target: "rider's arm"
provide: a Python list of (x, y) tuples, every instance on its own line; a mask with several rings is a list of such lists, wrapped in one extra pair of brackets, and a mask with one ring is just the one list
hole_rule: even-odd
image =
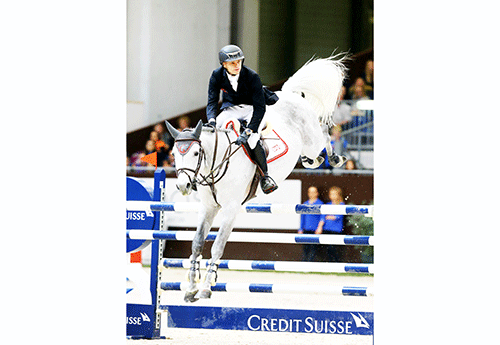
[(216, 75), (216, 71), (214, 71), (210, 78), (208, 90), (208, 99), (206, 113), (208, 122), (212, 119), (215, 120), (217, 113), (217, 108), (219, 100), (220, 90), (220, 86), (217, 80)]
[(258, 75), (254, 74), (251, 80), (252, 93), (253, 113), (252, 118), (248, 126), (254, 133), (258, 133), (258, 128), (264, 116), (265, 110), (265, 101), (263, 89), (261, 81)]

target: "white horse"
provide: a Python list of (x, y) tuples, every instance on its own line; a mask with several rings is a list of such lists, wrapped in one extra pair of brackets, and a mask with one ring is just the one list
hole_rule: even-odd
[[(235, 144), (239, 123), (233, 122), (235, 130), (216, 129), (202, 129), (201, 120), (194, 130), (190, 129), (179, 132), (166, 122), (167, 128), (176, 141), (173, 150), (177, 175), (176, 186), (183, 195), (189, 195), (193, 189), (197, 190), (201, 201), (196, 233), (192, 243), (191, 265), (188, 274), (189, 282), (184, 301), (193, 302), (201, 298), (211, 298), (210, 286), (215, 284), (217, 277), (217, 270), (227, 241), (233, 229), (236, 217), (250, 190), (257, 167), (247, 156), (244, 150)], [(288, 177), (300, 156), (304, 166), (308, 168), (316, 168), (323, 162), (324, 158), (319, 156), (323, 148), (329, 147), (330, 138), (322, 132), (321, 125), (333, 126), (332, 115), (337, 103), (346, 70), (343, 64), (344, 57), (333, 56), (329, 58), (309, 61), (283, 84), (282, 92), (277, 92), (280, 101), (267, 107), (264, 119), (269, 127), (263, 133), (263, 139), (269, 131), (277, 134), (285, 144), (287, 151), (278, 158), (268, 162), (269, 175), (279, 184)], [(205, 240), (217, 213), (221, 213), (221, 222), (219, 230), (211, 249), (211, 258), (207, 272), (200, 286), (200, 262)], [(258, 187), (257, 193), (263, 192)], [(329, 149), (329, 158), (332, 153)]]

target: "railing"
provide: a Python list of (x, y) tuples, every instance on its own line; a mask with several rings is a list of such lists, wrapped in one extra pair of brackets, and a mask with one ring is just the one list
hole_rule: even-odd
[(351, 100), (341, 101), (351, 107), (351, 121), (348, 122), (342, 125), (342, 136), (348, 141), (348, 150), (373, 150), (373, 143), (374, 139), (373, 132), (374, 117), (373, 110), (358, 109), (356, 105), (356, 101)]
[(349, 105), (350, 109), (351, 121), (341, 124), (342, 130), (342, 136), (347, 142), (347, 150), (352, 153), (357, 152), (357, 159), (354, 157), (358, 164), (359, 168), (364, 168), (360, 158), (363, 151), (373, 151), (374, 147), (374, 128), (373, 130), (374, 120), (373, 101), (368, 102), (364, 101), (361, 101), (365, 103), (358, 107), (358, 102), (354, 100), (344, 100), (342, 103)]

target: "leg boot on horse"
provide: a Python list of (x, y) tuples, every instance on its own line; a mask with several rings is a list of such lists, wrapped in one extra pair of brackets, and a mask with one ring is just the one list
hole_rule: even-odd
[(331, 166), (336, 168), (340, 167), (347, 161), (347, 157), (337, 155), (334, 151), (332, 155), (328, 155), (328, 159)]
[(189, 283), (186, 293), (184, 298), (185, 302), (194, 302), (199, 299), (194, 297), (198, 292), (197, 284), (201, 281), (200, 262), (202, 258), (200, 254), (197, 258), (192, 254), (189, 260), (190, 260), (190, 268), (188, 272), (186, 277)]

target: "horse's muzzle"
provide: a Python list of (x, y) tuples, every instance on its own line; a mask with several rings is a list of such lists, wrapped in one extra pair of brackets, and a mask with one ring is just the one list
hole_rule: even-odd
[(183, 196), (185, 196), (189, 195), (192, 191), (192, 190), (196, 190), (196, 186), (195, 185), (187, 173), (183, 173), (185, 174), (179, 174), (179, 175), (176, 182), (176, 188), (180, 191)]
[(186, 196), (190, 194), (193, 188), (192, 184), (188, 182), (187, 184), (176, 184), (177, 189), (180, 191), (183, 196)]

